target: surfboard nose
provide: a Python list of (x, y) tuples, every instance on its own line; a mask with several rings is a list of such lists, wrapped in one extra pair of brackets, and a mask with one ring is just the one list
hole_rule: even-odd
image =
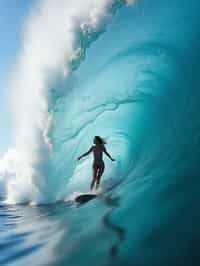
[(75, 198), (75, 202), (80, 203), (78, 204), (82, 204), (86, 203), (91, 200), (97, 197), (97, 195), (95, 194), (83, 194), (85, 195), (80, 195)]

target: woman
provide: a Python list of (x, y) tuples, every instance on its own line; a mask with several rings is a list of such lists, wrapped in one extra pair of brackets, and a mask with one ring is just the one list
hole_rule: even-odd
[(105, 168), (103, 158), (103, 152), (113, 161), (115, 161), (107, 151), (105, 147), (106, 141), (105, 143), (104, 139), (99, 136), (95, 136), (93, 141), (94, 145), (85, 153), (79, 157), (78, 156), (78, 160), (88, 155), (92, 152), (93, 152), (93, 159), (94, 157), (93, 166), (93, 174), (92, 181), (90, 186), (90, 190), (93, 190), (93, 188), (96, 182), (96, 190), (98, 189), (100, 182), (100, 180)]

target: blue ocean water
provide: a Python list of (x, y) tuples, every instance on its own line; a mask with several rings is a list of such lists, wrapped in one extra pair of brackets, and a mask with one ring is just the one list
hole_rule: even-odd
[[(199, 42), (200, 38), (199, 17), (200, 2), (196, 0), (152, 1), (140, 0), (134, 6), (122, 7), (113, 11), (113, 18), (105, 31), (92, 36), (92, 40), (87, 40), (80, 36), (80, 41), (86, 51), (79, 62), (74, 62), (72, 74), (66, 80), (56, 79), (50, 83), (50, 96), (52, 104), (48, 108), (53, 117), (53, 125), (49, 133), (54, 150), (50, 165), (42, 165), (49, 178), (45, 185), (39, 176), (35, 181), (52, 204), (35, 206), (23, 205), (0, 205), (0, 265), (87, 265), (140, 265), (144, 266), (169, 265), (198, 265), (200, 261), (198, 244), (200, 240), (199, 229), (200, 216), (198, 211), (200, 176), (199, 160), (200, 156), (199, 87)], [(77, 164), (76, 157), (90, 146), (94, 135), (103, 135), (108, 142), (107, 148), (116, 160), (114, 164), (105, 159), (106, 169), (102, 182), (103, 195), (79, 207), (69, 202), (55, 203), (54, 200), (68, 196), (78, 191), (87, 191), (90, 182), (91, 170), (91, 160), (89, 159)]]

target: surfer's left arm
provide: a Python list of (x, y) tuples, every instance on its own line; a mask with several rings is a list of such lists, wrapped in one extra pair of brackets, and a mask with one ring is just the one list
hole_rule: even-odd
[(93, 151), (93, 147), (91, 147), (88, 151), (77, 158), (77, 160), (79, 160), (84, 157), (88, 155)]
[(107, 152), (107, 151), (105, 147), (104, 150), (103, 150), (106, 155), (113, 161), (115, 161), (115, 159), (113, 159), (111, 155)]

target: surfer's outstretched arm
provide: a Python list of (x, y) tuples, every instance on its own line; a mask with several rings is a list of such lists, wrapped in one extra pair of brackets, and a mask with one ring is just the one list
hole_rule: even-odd
[(115, 159), (113, 159), (111, 155), (107, 152), (106, 148), (104, 148), (104, 153), (113, 161), (115, 161)]
[(93, 151), (93, 147), (91, 147), (88, 151), (77, 158), (79, 160), (84, 157), (88, 155)]

